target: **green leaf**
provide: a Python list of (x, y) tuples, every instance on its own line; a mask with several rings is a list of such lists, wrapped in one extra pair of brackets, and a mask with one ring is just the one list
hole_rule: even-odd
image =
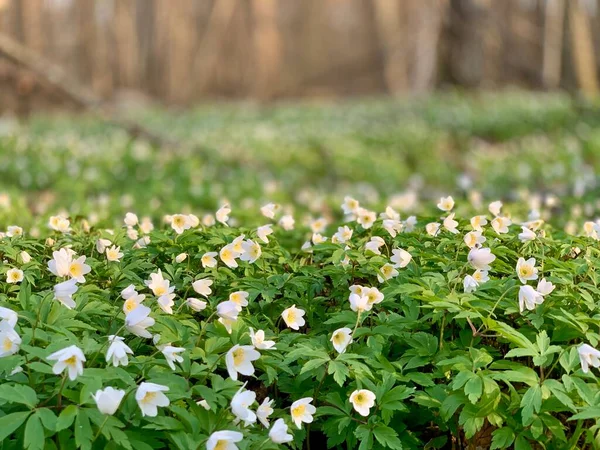
[(44, 430), (40, 418), (37, 413), (30, 416), (27, 422), (25, 427), (24, 442), (24, 448), (30, 450), (43, 450), (45, 441)]
[(523, 425), (528, 424), (532, 418), (534, 412), (539, 413), (542, 403), (542, 391), (540, 385), (535, 385), (530, 388), (527, 391), (523, 396), (520, 405), (523, 409), (522, 408), (522, 413)]
[(339, 386), (343, 386), (345, 380), (349, 375), (349, 370), (346, 365), (338, 361), (332, 360), (329, 364), (328, 369), (328, 373), (333, 375), (334, 380)]
[(482, 379), (478, 376), (474, 376), (465, 384), (464, 391), (468, 398), (471, 403), (475, 404), (481, 396), (483, 389), (483, 384)]
[(503, 449), (508, 448), (512, 444), (515, 439), (515, 435), (513, 430), (508, 427), (504, 427), (496, 430), (492, 433), (492, 441), (491, 445), (490, 450), (499, 449)]
[(53, 411), (47, 408), (41, 408), (37, 410), (36, 414), (39, 416), (42, 423), (46, 429), (52, 432), (56, 430), (57, 418)]
[(87, 415), (85, 409), (79, 409), (75, 421), (75, 441), (77, 446), (84, 450), (91, 449), (92, 433), (92, 429)]
[(56, 430), (57, 432), (70, 427), (74, 420), (78, 412), (77, 406), (73, 405), (69, 405), (61, 412), (57, 420), (56, 425)]
[(384, 425), (378, 425), (374, 428), (373, 432), (376, 439), (380, 444), (386, 447), (393, 449), (400, 450), (403, 448), (400, 440), (397, 433), (391, 428)]
[(24, 424), (26, 419), (31, 413), (29, 410), (24, 412), (17, 412), (0, 417), (0, 443), (9, 436), (22, 425)]
[(302, 374), (315, 369), (321, 366), (329, 361), (329, 357), (328, 359), (312, 359), (303, 364), (302, 368), (301, 369), (300, 374)]
[(33, 409), (37, 405), (38, 401), (36, 392), (29, 386), (18, 384), (13, 385), (9, 384), (0, 384), (0, 399), (12, 403), (18, 403), (23, 404)]
[(596, 419), (600, 418), (600, 407), (589, 407), (578, 413), (572, 416), (568, 419), (569, 421), (576, 420)]

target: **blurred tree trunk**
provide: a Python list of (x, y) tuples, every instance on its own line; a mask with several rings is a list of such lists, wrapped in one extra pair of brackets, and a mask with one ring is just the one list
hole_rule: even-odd
[(278, 88), (278, 78), (280, 69), (282, 48), (281, 37), (278, 26), (278, 0), (252, 0), (252, 11), (254, 19), (254, 31), (253, 31), (255, 55), (255, 63), (254, 92), (260, 100), (270, 100)]
[(549, 89), (555, 89), (560, 85), (562, 61), (563, 43), (563, 37), (565, 6), (564, 0), (555, 0), (545, 2), (544, 21), (544, 39), (543, 56), (542, 79), (544, 86)]
[(572, 53), (579, 87), (584, 94), (595, 97), (598, 93), (598, 87), (595, 58), (593, 39), (589, 18), (579, 1), (571, 1), (569, 4), (569, 15), (571, 35)]

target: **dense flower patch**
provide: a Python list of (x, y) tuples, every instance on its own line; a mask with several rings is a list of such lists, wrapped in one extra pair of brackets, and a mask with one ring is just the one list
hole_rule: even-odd
[(469, 215), (454, 213), (459, 205), (450, 197), (440, 199), (436, 217), (401, 217), (391, 206), (378, 213), (347, 196), (341, 204), (339, 224), (320, 218), (302, 224), (275, 203), (265, 204), (255, 215), (261, 222), (231, 226), (236, 210), (225, 204), (213, 215), (173, 214), (161, 225), (128, 212), (119, 229), (93, 228), (84, 217), (52, 216), (43, 237), (32, 238), (18, 226), (9, 226), (0, 241), (0, 377), (0, 438), (5, 448), (217, 449), (316, 448), (444, 448), (470, 443), (486, 448), (582, 448), (600, 443), (597, 369), (600, 365), (598, 297), (598, 224), (588, 223), (581, 238), (555, 230), (534, 214), (520, 219), (498, 201)]

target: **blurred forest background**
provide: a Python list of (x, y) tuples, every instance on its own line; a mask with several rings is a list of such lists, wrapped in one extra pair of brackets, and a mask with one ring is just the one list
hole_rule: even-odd
[(71, 99), (38, 72), (6, 55), (28, 49), (33, 60), (42, 57), (41, 70), (49, 64), (68, 75), (67, 86), (81, 86), (101, 101), (117, 105), (156, 103), (182, 107), (220, 98), (271, 100), (294, 97), (331, 97), (387, 94), (397, 96), (422, 93), (448, 86), (491, 89), (513, 86), (530, 89), (581, 91), (593, 95), (598, 91), (597, 73), (600, 62), (600, 16), (596, 0), (127, 0), (0, 0), (0, 112), (27, 115), (33, 111), (75, 107)]

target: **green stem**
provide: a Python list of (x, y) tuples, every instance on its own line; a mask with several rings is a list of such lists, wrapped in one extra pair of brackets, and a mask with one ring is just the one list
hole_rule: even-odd
[(97, 440), (101, 432), (109, 417), (107, 414), (104, 420), (98, 430), (95, 436), (92, 441), (92, 444)]
[[(512, 289), (520, 287), (520, 285), (519, 284), (515, 284), (509, 288), (503, 293), (495, 304), (490, 312), (487, 317), (489, 319), (493, 314), (496, 308), (499, 304), (504, 298)], [(479, 333), (483, 327), (483, 323), (480, 328), (476, 332)]]
[(206, 329), (207, 326), (210, 321), (217, 313), (215, 310), (207, 319), (205, 322), (205, 326), (202, 327), (200, 332), (196, 341), (196, 347), (198, 347), (200, 346), (200, 342), (202, 338), (204, 333), (205, 333)]
[(58, 397), (57, 404), (58, 408), (61, 408), (62, 406), (62, 392), (64, 388), (66, 381), (67, 377), (67, 373), (66, 372), (63, 376), (63, 379), (57, 395)]

